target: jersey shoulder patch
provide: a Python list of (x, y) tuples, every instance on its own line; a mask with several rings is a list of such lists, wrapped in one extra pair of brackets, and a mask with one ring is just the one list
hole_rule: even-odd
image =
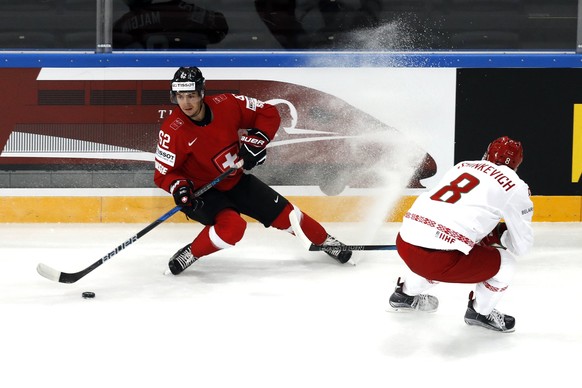
[(169, 127), (174, 130), (178, 130), (180, 127), (184, 125), (184, 121), (181, 118), (177, 117), (169, 124)]
[(265, 103), (253, 97), (249, 97), (244, 95), (234, 95), (235, 98), (244, 102), (245, 102), (245, 105), (246, 109), (253, 111), (264, 108)]
[(212, 99), (214, 103), (218, 104), (226, 100), (227, 100), (227, 96), (225, 94), (221, 94), (219, 95), (213, 96)]

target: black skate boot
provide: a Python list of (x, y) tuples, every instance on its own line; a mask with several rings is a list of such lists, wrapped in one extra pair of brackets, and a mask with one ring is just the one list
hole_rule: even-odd
[[(352, 251), (346, 250), (342, 250), (338, 248), (334, 249), (333, 247), (328, 249), (324, 249), (323, 251), (333, 258), (339, 262), (343, 264), (347, 263), (350, 259), (352, 255)], [(340, 247), (341, 246), (346, 246), (332, 236), (328, 234), (327, 238), (322, 245), (327, 245)]]
[(198, 258), (193, 256), (191, 252), (190, 243), (189, 244), (177, 251), (170, 259), (168, 264), (170, 272), (174, 275), (178, 275), (195, 262)]
[(471, 291), (469, 298), (468, 308), (467, 309), (464, 318), (465, 324), (479, 326), (492, 330), (502, 332), (513, 332), (515, 329), (515, 321), (514, 317), (500, 313), (500, 312), (494, 309), (489, 315), (484, 315), (480, 314), (474, 310), (473, 305), (474, 300), (473, 297), (473, 292)]
[(435, 296), (425, 294), (421, 294), (414, 296), (409, 296), (402, 291), (403, 284), (398, 277), (396, 289), (389, 299), (389, 304), (392, 309), (390, 311), (400, 312), (407, 311), (413, 311), (415, 310), (423, 312), (434, 312), (437, 310), (439, 302)]

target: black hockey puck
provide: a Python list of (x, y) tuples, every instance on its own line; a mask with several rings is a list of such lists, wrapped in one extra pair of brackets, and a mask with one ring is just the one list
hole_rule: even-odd
[(95, 297), (95, 293), (93, 292), (87, 291), (82, 293), (82, 297), (86, 299), (93, 298)]

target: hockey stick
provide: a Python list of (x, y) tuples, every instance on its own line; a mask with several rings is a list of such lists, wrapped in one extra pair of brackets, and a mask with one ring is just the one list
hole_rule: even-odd
[(304, 246), (310, 251), (323, 251), (327, 249), (331, 249), (345, 251), (360, 251), (383, 250), (396, 250), (396, 245), (349, 245), (337, 246), (315, 245), (310, 241), (303, 231), (300, 225), (300, 220), (301, 212), (298, 208), (294, 207), (294, 210), (289, 215), (290, 222), (294, 233), (301, 241)]
[(396, 245), (349, 245), (335, 246), (317, 245), (311, 244), (308, 251), (322, 251), (328, 249), (338, 249), (342, 251), (363, 251), (384, 250), (396, 250)]
[[(37, 271), (40, 275), (50, 280), (69, 284), (77, 281), (110, 259), (118, 253), (135, 242), (160, 224), (168, 219), (183, 207), (178, 205), (166, 213), (131, 237), (104, 256), (86, 268), (78, 272), (70, 273), (62, 272), (42, 263), (38, 263)], [(207, 184), (194, 192), (194, 197), (198, 197), (220, 182), (225, 178), (243, 165), (242, 159), (239, 163), (224, 172)]]

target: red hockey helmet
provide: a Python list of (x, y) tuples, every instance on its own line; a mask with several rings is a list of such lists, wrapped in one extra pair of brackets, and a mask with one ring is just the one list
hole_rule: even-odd
[(523, 159), (523, 149), (521, 143), (513, 140), (506, 136), (503, 136), (490, 143), (484, 156), (483, 159), (494, 163), (498, 165), (506, 165), (516, 171)]

